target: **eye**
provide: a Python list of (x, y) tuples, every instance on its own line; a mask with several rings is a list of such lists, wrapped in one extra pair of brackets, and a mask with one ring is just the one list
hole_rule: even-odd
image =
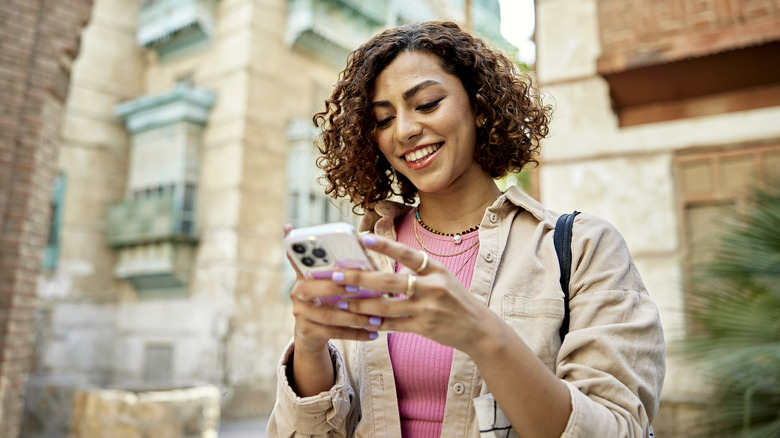
[(395, 117), (389, 117), (384, 119), (376, 121), (376, 127), (380, 129), (387, 128), (390, 124), (394, 118)]
[(440, 98), (433, 101), (420, 105), (416, 108), (418, 111), (427, 112), (434, 110), (444, 98)]

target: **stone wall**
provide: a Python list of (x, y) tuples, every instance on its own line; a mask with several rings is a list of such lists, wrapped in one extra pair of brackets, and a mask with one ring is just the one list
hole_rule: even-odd
[(70, 434), (74, 397), (77, 391), (81, 386), (88, 387), (86, 380), (78, 381), (71, 379), (61, 379), (53, 376), (52, 378), (32, 378), (28, 381), (24, 404), (24, 413), (19, 436), (25, 438), (66, 437)]
[(84, 389), (76, 391), (74, 399), (73, 418), (69, 438), (113, 437), (119, 438), (217, 438), (220, 415), (220, 391), (215, 386), (196, 386), (188, 388), (175, 388), (164, 390), (135, 391), (123, 389)]
[(67, 95), (67, 87), (71, 64), (79, 49), (79, 36), (90, 15), (91, 0), (43, 0), (34, 2), (7, 0), (0, 2), (0, 100), (0, 185), (0, 425), (0, 436), (14, 438), (18, 435), (26, 379), (33, 359), (37, 275), (40, 271), (47, 236), (51, 194), (60, 135), (63, 105)]

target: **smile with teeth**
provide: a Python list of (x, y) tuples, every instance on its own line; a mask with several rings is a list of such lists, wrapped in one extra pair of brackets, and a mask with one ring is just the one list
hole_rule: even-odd
[(421, 160), (438, 150), (441, 146), (441, 144), (434, 144), (436, 145), (431, 145), (409, 152), (404, 154), (405, 160), (409, 162), (416, 162)]

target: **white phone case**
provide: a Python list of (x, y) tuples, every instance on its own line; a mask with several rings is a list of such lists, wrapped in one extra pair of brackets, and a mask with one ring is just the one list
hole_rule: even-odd
[[(330, 279), (333, 272), (341, 269), (348, 270), (361, 270), (366, 271), (375, 269), (359, 242), (358, 235), (354, 227), (347, 223), (340, 222), (296, 229), (292, 230), (285, 239), (285, 249), (296, 268), (304, 277), (315, 279)], [(359, 291), (347, 294), (343, 298), (361, 298), (383, 296), (380, 292), (361, 288)], [(331, 300), (324, 299), (320, 300), (331, 305), (330, 301), (339, 301), (339, 296)]]

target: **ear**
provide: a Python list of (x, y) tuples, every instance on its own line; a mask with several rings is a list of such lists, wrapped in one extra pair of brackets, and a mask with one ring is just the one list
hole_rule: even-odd
[[(486, 120), (486, 116), (485, 116), (483, 111), (476, 102), (472, 104), (472, 110), (475, 115), (475, 125), (477, 129), (482, 128), (485, 124)], [(477, 95), (477, 100), (482, 96)]]
[(477, 92), (474, 97), (472, 104), (472, 110), (475, 115), (475, 122), (477, 129), (484, 127), (487, 120), (485, 113), (485, 109), (488, 107), (486, 99), (481, 94)]

